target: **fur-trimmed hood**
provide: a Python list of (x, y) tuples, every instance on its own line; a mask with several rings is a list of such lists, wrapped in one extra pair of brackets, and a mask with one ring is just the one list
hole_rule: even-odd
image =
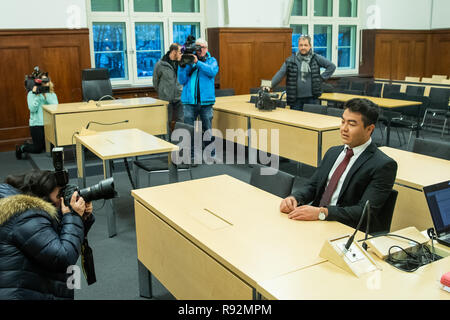
[(54, 219), (58, 220), (58, 214), (56, 209), (51, 203), (47, 202), (40, 198), (32, 196), (20, 194), (12, 195), (0, 199), (0, 226), (16, 215), (21, 214), (31, 209), (34, 210), (41, 210), (46, 212)]

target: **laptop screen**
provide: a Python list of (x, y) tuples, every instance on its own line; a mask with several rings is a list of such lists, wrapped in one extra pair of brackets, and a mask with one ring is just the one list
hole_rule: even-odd
[(427, 201), (428, 205), (437, 234), (439, 235), (445, 232), (450, 232), (450, 181), (446, 181), (440, 183), (429, 186), (423, 188)]

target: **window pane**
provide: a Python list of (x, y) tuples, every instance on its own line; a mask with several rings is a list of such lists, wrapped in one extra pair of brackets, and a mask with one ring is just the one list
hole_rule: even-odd
[(199, 4), (199, 0), (172, 0), (172, 12), (200, 12)]
[(339, 0), (339, 16), (342, 17), (357, 17), (357, 0)]
[(187, 41), (186, 40), (189, 35), (193, 35), (196, 39), (198, 39), (200, 35), (200, 23), (185, 23), (181, 22), (179, 23), (173, 23), (173, 42), (180, 43), (178, 44), (183, 44)]
[(162, 12), (162, 0), (134, 0), (134, 11), (137, 12)]
[(325, 57), (330, 60), (331, 60), (332, 37), (332, 25), (314, 25), (314, 52)]
[(314, 16), (324, 16), (331, 17), (333, 14), (333, 0), (314, 0)]
[(343, 68), (355, 68), (355, 64), (356, 56), (355, 54), (356, 50), (356, 26), (339, 26), (338, 45), (338, 67)]
[(291, 25), (289, 26), (293, 29), (292, 38), (292, 53), (296, 53), (298, 50), (298, 42), (301, 35), (308, 35), (308, 25)]
[(126, 36), (125, 23), (93, 23), (93, 36), (94, 44), (95, 66), (97, 68), (107, 68), (109, 71), (111, 79), (121, 80), (128, 79), (127, 55), (126, 50), (127, 46), (126, 41)]
[(157, 61), (162, 57), (164, 45), (163, 42), (163, 27), (162, 23), (135, 23), (136, 49), (136, 59), (138, 78), (152, 77), (153, 73), (153, 68)]
[(308, 0), (294, 0), (293, 8), (292, 11), (291, 15), (294, 16), (307, 16), (307, 4)]
[(123, 0), (91, 0), (91, 11), (99, 11), (118, 12), (123, 12), (124, 10)]

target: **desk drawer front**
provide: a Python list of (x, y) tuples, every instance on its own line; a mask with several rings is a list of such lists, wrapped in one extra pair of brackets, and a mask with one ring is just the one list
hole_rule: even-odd
[(130, 109), (108, 110), (63, 114), (59, 114), (55, 116), (56, 122), (56, 137), (58, 146), (72, 145), (72, 137), (73, 133), (79, 131), (89, 123), (89, 121), (94, 121), (104, 123), (110, 123), (129, 120), (129, 123), (124, 123), (112, 125), (105, 125), (91, 124), (89, 129), (96, 131), (107, 131), (133, 128), (137, 128), (154, 135), (167, 134), (167, 110), (166, 106), (148, 106), (150, 107), (128, 108)]
[(138, 258), (177, 299), (252, 299), (252, 288), (199, 248), (163, 221), (140, 203), (135, 200), (135, 214)]

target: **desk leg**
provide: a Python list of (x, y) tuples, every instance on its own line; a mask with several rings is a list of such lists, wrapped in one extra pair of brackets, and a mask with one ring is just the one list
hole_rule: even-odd
[(322, 159), (322, 141), (323, 137), (322, 136), (322, 132), (318, 132), (318, 145), (317, 164), (317, 168), (320, 164)]
[(138, 157), (136, 155), (134, 158), (133, 156), (133, 170), (135, 182), (135, 187), (138, 189), (140, 185), (139, 172), (139, 167), (134, 164), (134, 161), (137, 161), (138, 159)]
[(151, 299), (153, 297), (152, 290), (152, 284), (151, 273), (138, 259), (138, 269), (139, 289), (139, 293), (141, 297), (147, 298)]
[(169, 183), (174, 183), (178, 182), (178, 174), (177, 167), (173, 164), (172, 159), (172, 153), (170, 152), (168, 152), (168, 159), (169, 177)]
[[(247, 129), (248, 149), (248, 163), (250, 168), (253, 168), (253, 164), (257, 165), (258, 161), (258, 154), (257, 156), (258, 148), (256, 144), (256, 148), (252, 148), (252, 137), (251, 122), (251, 118), (247, 116)], [(258, 143), (258, 137), (256, 137), (256, 143)], [(255, 135), (257, 135), (256, 132), (255, 130)]]
[(257, 292), (255, 288), (252, 289), (253, 295), (253, 300), (262, 300), (262, 295), (258, 292)]
[[(107, 204), (106, 209), (108, 232), (109, 237), (113, 237), (117, 234), (116, 229), (116, 218), (115, 207), (113, 201), (115, 199), (109, 199), (111, 200), (106, 200)], [(104, 169), (104, 178), (106, 179), (112, 177), (112, 171), (111, 162), (114, 160), (105, 160), (103, 161)]]
[(386, 136), (386, 146), (389, 146), (390, 140), (390, 133), (391, 125), (391, 121), (392, 120), (388, 119)]
[(85, 163), (85, 161), (84, 146), (80, 143), (77, 140), (76, 147), (76, 155), (77, 165), (78, 179), (78, 183), (79, 187), (84, 188), (86, 187)]

